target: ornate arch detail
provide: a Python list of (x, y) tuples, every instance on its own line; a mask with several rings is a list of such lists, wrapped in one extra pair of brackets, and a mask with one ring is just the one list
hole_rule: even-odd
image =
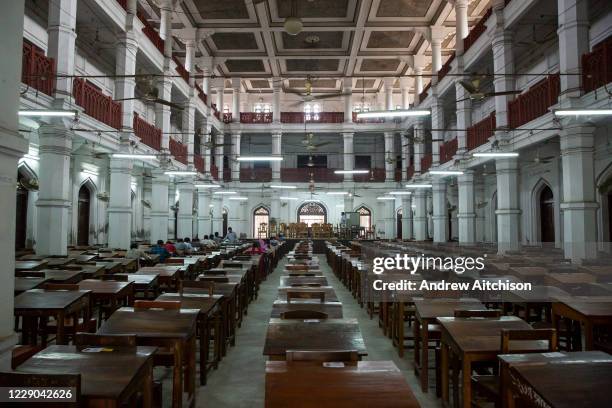
[(79, 190), (83, 187), (87, 188), (92, 196), (94, 198), (97, 192), (97, 187), (91, 178), (89, 178), (89, 177), (82, 182), (81, 182), (79, 186)]
[(260, 202), (252, 207), (251, 210), (251, 214), (254, 214), (256, 210), (257, 210), (260, 208), (264, 208), (268, 211), (269, 215), (271, 213), (271, 209), (269, 205), (267, 205), (264, 203)]
[(299, 220), (301, 215), (322, 215), (326, 223), (328, 219), (328, 210), (324, 204), (318, 201), (306, 201), (300, 205), (297, 209), (297, 219)]
[(22, 176), (37, 183), (38, 183), (38, 178), (36, 174), (26, 162), (20, 162), (18, 166), (18, 174), (20, 173)]

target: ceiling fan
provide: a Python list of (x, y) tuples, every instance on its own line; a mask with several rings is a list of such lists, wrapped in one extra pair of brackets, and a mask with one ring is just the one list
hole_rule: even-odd
[(463, 99), (458, 100), (455, 102), (461, 102), (467, 100), (478, 101), (482, 100), (487, 97), (503, 95), (507, 95), (520, 94), (522, 91), (518, 90), (499, 92), (484, 92), (480, 90), (481, 83), (481, 79), (486, 77), (482, 75), (480, 76), (474, 76), (469, 80), (460, 80), (459, 82), (464, 89), (469, 93), (468, 97)]
[(304, 88), (304, 92), (294, 89), (289, 88), (284, 92), (294, 94), (300, 96), (302, 100), (292, 104), (292, 106), (296, 106), (302, 103), (307, 102), (311, 102), (317, 100), (322, 100), (351, 95), (351, 93), (333, 92), (335, 93), (325, 93), (318, 95), (312, 95), (313, 89), (313, 82), (311, 76), (307, 76), (305, 80)]
[(527, 160), (525, 163), (532, 164), (547, 164), (551, 162), (556, 157), (554, 156), (543, 156), (545, 157), (540, 156), (540, 149), (539, 146), (536, 150), (535, 157), (532, 159)]
[[(287, 18), (286, 16), (283, 26), (287, 34), (294, 36), (300, 33), (303, 28), (303, 24), (302, 20), (298, 17), (297, 3), (295, 0), (291, 0), (291, 9), (290, 14)], [(269, 0), (252, 0), (253, 6), (265, 2)], [(309, 2), (313, 2), (313, 0), (306, 0)]]
[(216, 147), (229, 146), (233, 146), (233, 144), (231, 143), (225, 143), (219, 144), (214, 142), (213, 139), (211, 132), (207, 135), (210, 136), (207, 141), (201, 144), (205, 149), (212, 150), (216, 148)]
[(142, 97), (124, 98), (114, 100), (117, 101), (140, 100), (146, 103), (154, 103), (168, 106), (175, 109), (183, 111), (183, 107), (168, 101), (159, 98), (159, 91), (154, 82), (154, 78), (152, 77), (145, 77), (141, 79), (137, 79), (137, 87), (139, 87), (142, 93)]
[(491, 171), (487, 170), (487, 166), (485, 163), (483, 166), (482, 176), (485, 177), (491, 175), (495, 175), (496, 173), (496, 171), (495, 170)]
[[(314, 134), (312, 133), (308, 133), (305, 138), (301, 141), (301, 144), (305, 147), (307, 151), (311, 152), (315, 152), (319, 148), (333, 143), (329, 142), (317, 143), (314, 143)], [(310, 156), (309, 161), (313, 158)], [(313, 165), (314, 167), (314, 162)]]

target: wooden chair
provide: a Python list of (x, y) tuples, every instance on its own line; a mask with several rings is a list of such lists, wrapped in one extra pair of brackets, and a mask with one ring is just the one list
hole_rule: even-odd
[(502, 311), (498, 309), (484, 309), (480, 310), (454, 310), (454, 317), (459, 318), (500, 318), (502, 315)]
[[(525, 348), (515, 348), (516, 351), (512, 351), (510, 347), (512, 342), (530, 342), (529, 346), (533, 346), (537, 342), (546, 341), (548, 345), (546, 351), (550, 352), (558, 351), (558, 342), (556, 330), (551, 329), (517, 330), (501, 329), (501, 354), (526, 353), (535, 353), (545, 351), (541, 347)], [(491, 375), (472, 375), (472, 385), (476, 394), (483, 396), (489, 401), (493, 401), (496, 407), (502, 406), (501, 395), (501, 381), (498, 373)]]
[(92, 346), (99, 347), (112, 347), (133, 348), (135, 349), (137, 345), (136, 340), (136, 335), (124, 334), (109, 334), (105, 335), (86, 333), (79, 332), (75, 336), (74, 343), (80, 351), (83, 348)]
[(209, 296), (213, 296), (214, 290), (215, 282), (207, 281), (179, 281), (179, 294), (183, 294), (185, 288), (191, 289), (189, 288), (202, 289), (207, 291)]
[(286, 311), (281, 313), (280, 316), (281, 319), (328, 319), (328, 314), (323, 312), (310, 310), (293, 310), (291, 311)]
[(323, 303), (325, 302), (325, 291), (307, 291), (287, 290), (286, 295), (288, 303), (291, 303), (291, 299), (319, 299), (320, 302)]
[(134, 302), (134, 310), (141, 309), (139, 310), (152, 309), (175, 310), (180, 310), (181, 306), (181, 302), (177, 301), (156, 301), (142, 300), (138, 300)]
[(289, 362), (303, 361), (314, 362), (346, 362), (355, 363), (359, 360), (359, 356), (357, 350), (336, 350), (322, 351), (300, 350), (286, 350), (286, 361)]
[[(82, 407), (81, 388), (81, 374), (35, 374), (15, 372), (0, 372), (0, 384), (5, 387), (18, 388), (30, 387), (37, 388), (74, 388), (74, 402), (59, 402), (37, 403), (32, 405), (51, 408)], [(3, 403), (2, 407), (11, 407), (22, 408), (27, 405), (22, 402), (14, 403)]]

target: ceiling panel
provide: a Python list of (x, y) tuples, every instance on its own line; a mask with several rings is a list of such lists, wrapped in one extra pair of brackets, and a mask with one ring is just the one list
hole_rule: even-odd
[(367, 48), (408, 48), (414, 36), (413, 31), (372, 31), (367, 44)]
[(218, 50), (254, 50), (258, 49), (258, 45), (254, 33), (216, 33), (211, 36), (211, 38)]
[(252, 89), (253, 88), (264, 89), (269, 89), (270, 87), (269, 81), (265, 80), (252, 80), (250, 81)]
[[(314, 88), (336, 88), (337, 84), (337, 81), (332, 79), (320, 79), (316, 80), (312, 80), (311, 83)], [(289, 88), (305, 88), (306, 80), (289, 80)]]
[(225, 0), (222, 2), (207, 0), (192, 0), (199, 12), (202, 19), (222, 20), (223, 19), (248, 19), (249, 16), (246, 4), (244, 0)]
[(377, 13), (377, 17), (425, 17), (432, 3), (432, 0), (380, 0), (380, 4)]
[(226, 68), (231, 72), (265, 72), (265, 68), (262, 60), (255, 59), (251, 60), (243, 60), (229, 59), (225, 61)]
[(342, 48), (343, 32), (339, 31), (325, 31), (323, 32), (302, 32), (295, 36), (292, 36), (284, 32), (282, 34), (283, 49), (310, 49), (314, 48), (323, 49), (338, 49)]
[(399, 66), (400, 61), (396, 59), (364, 59), (361, 64), (361, 71), (373, 71), (378, 72), (387, 71), (391, 71), (396, 72)]
[[(348, 0), (311, 0), (307, 1), (301, 0), (295, 0), (295, 7), (297, 16), (303, 18), (339, 18), (347, 16)], [(284, 18), (291, 15), (291, 7), (292, 1), (288, 0), (275, 0), (277, 3), (279, 17)]]
[(337, 71), (339, 68), (339, 60), (335, 59), (287, 59), (286, 62), (286, 66), (288, 71), (296, 71), (300, 72), (313, 71)]
[(355, 87), (353, 88), (361, 89), (366, 88), (370, 88), (374, 87), (375, 81), (374, 79), (358, 79), (355, 84)]

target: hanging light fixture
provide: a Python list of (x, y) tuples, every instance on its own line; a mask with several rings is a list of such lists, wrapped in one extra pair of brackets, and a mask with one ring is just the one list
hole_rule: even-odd
[(284, 28), (286, 32), (290, 35), (295, 36), (301, 32), (303, 28), (303, 23), (301, 19), (297, 16), (297, 12), (295, 4), (295, 0), (291, 0), (291, 12), (290, 16), (285, 19), (284, 24)]

